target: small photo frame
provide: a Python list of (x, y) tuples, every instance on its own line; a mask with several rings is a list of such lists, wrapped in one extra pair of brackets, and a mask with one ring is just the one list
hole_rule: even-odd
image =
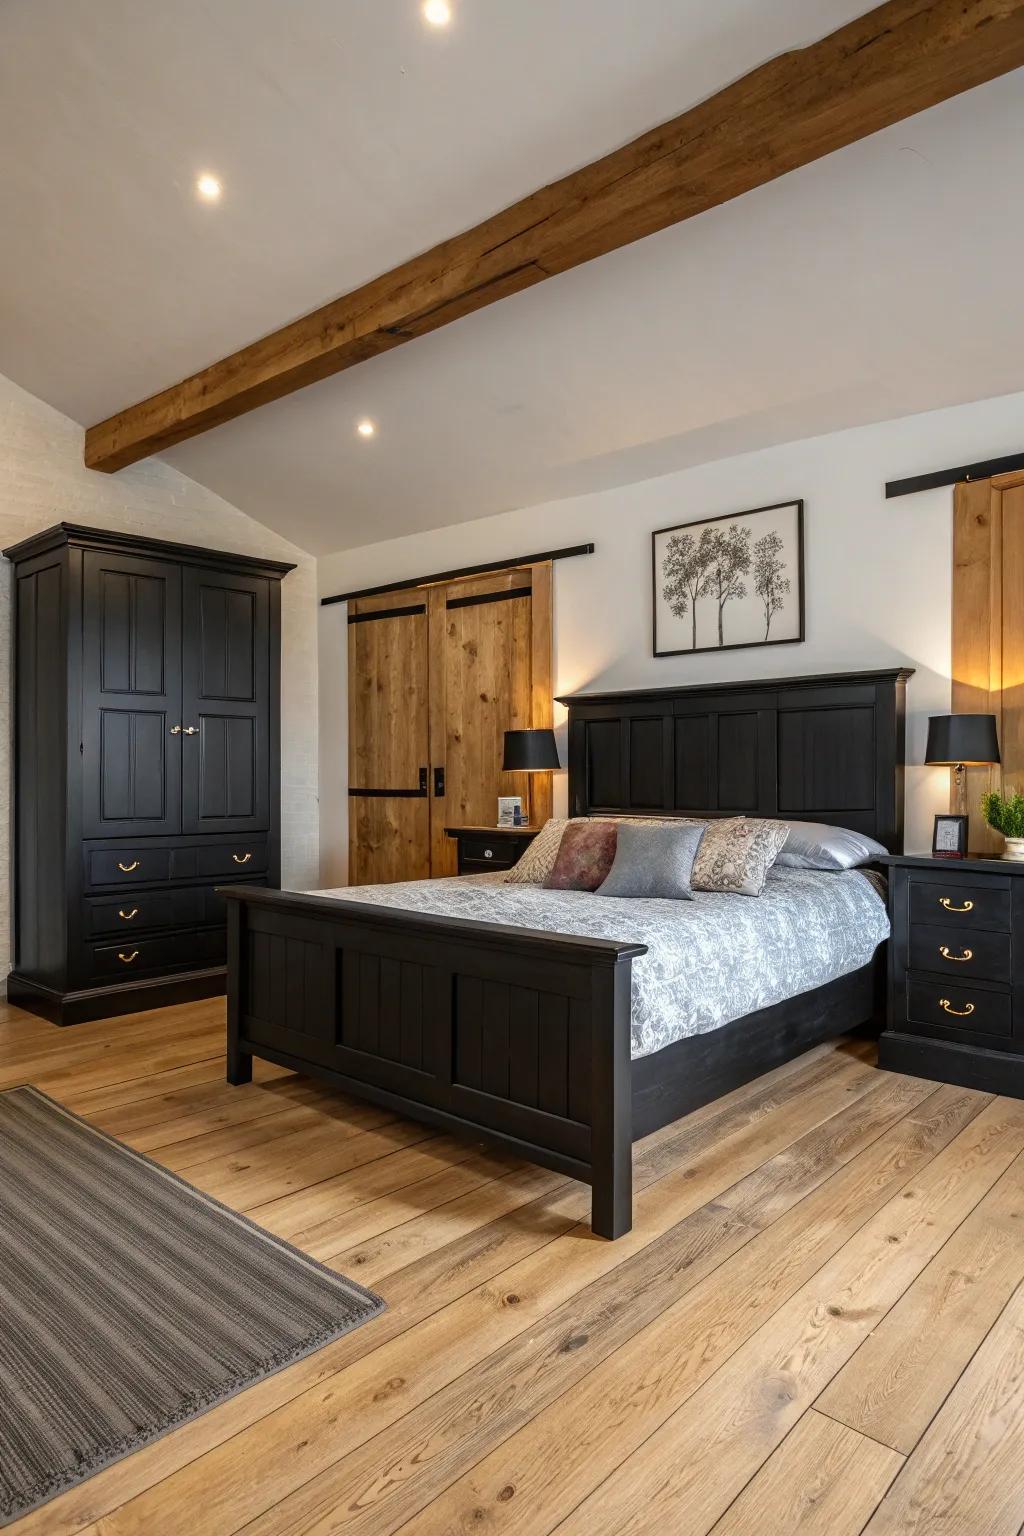
[(522, 798), (518, 796), (505, 796), (498, 798), (498, 817), (497, 826), (501, 828), (523, 825), (522, 804)]
[(935, 815), (932, 852), (934, 858), (963, 859), (967, 857), (968, 826), (968, 817), (963, 815), (947, 814)]

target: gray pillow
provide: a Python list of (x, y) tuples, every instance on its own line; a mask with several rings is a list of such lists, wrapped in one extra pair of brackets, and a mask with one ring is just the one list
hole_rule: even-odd
[(787, 840), (775, 861), (777, 866), (806, 869), (846, 871), (871, 862), (887, 852), (886, 848), (870, 836), (847, 829), (813, 822), (792, 822)]
[(694, 861), (705, 830), (704, 825), (633, 825), (627, 822), (619, 822), (615, 857), (609, 874), (596, 891), (600, 896), (692, 899), (691, 878)]

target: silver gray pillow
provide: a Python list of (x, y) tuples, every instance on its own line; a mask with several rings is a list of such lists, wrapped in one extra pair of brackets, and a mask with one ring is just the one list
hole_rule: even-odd
[(787, 840), (775, 861), (777, 866), (796, 868), (839, 871), (851, 869), (872, 862), (887, 852), (886, 848), (870, 836), (847, 829), (813, 822), (792, 822)]
[(616, 852), (609, 874), (596, 891), (600, 896), (692, 899), (691, 877), (695, 858), (705, 830), (704, 825), (635, 825), (621, 821), (618, 825)]

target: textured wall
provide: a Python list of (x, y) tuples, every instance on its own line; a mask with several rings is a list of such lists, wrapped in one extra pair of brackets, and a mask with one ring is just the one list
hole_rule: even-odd
[[(82, 462), (82, 428), (0, 376), (0, 546), (4, 547), (61, 520), (238, 552), (295, 561), (298, 568), (285, 578), (282, 595), (282, 882), (286, 887), (309, 888), (318, 884), (316, 566), (311, 558), (222, 499), (158, 461), (149, 461), (108, 477), (86, 469)], [(0, 601), (0, 748), (0, 983), (10, 968), (10, 910), (11, 570), (3, 561)]]

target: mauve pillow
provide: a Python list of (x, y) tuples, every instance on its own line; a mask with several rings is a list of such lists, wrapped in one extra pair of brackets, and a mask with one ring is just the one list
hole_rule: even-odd
[(840, 827), (811, 822), (791, 822), (787, 839), (775, 862), (779, 866), (806, 869), (839, 871), (851, 869), (874, 861), (887, 853), (885, 847), (868, 835)]
[(553, 869), (564, 830), (569, 823), (567, 818), (549, 818), (517, 862), (505, 877), (505, 883), (538, 885), (542, 886)]
[(615, 857), (608, 877), (597, 891), (601, 896), (679, 899), (693, 899), (693, 893), (690, 882), (694, 861), (705, 830), (704, 826), (687, 824), (635, 825), (624, 822), (618, 825)]
[(615, 856), (618, 829), (613, 823), (601, 821), (570, 822), (563, 832), (554, 866), (544, 883), (546, 888), (555, 889), (595, 891), (608, 876)]

